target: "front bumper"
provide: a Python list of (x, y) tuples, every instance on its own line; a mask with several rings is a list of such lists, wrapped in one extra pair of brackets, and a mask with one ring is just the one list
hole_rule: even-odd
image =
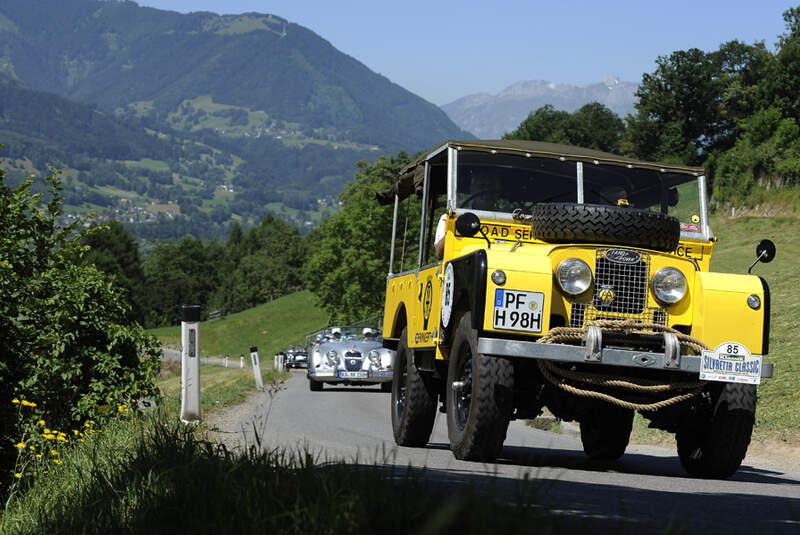
[[(680, 347), (675, 340), (665, 342), (666, 352), (641, 351), (612, 347), (602, 347), (602, 342), (588, 330), (583, 346), (482, 337), (478, 338), (478, 352), (487, 355), (507, 357), (538, 359), (575, 363), (588, 363), (620, 367), (694, 373), (699, 375), (702, 357), (697, 355), (684, 355), (679, 352)], [(773, 363), (762, 362), (761, 378), (773, 378)]]
[(365, 377), (342, 376), (343, 370), (332, 370), (309, 369), (308, 376), (309, 379), (327, 383), (360, 384), (376, 384), (392, 381), (393, 374), (393, 370), (383, 370), (367, 371)]

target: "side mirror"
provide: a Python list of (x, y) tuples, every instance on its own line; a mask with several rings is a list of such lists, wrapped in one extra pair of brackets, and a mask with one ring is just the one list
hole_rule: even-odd
[(460, 235), (468, 237), (472, 237), (479, 233), (483, 236), (487, 243), (487, 248), (491, 248), (491, 243), (485, 232), (481, 227), (479, 216), (471, 212), (466, 212), (458, 217), (455, 224), (455, 228)]
[(757, 258), (751, 265), (748, 270), (748, 274), (750, 274), (751, 270), (758, 262), (769, 263), (775, 258), (776, 252), (776, 246), (770, 239), (764, 239), (759, 242), (756, 248), (756, 252)]
[(455, 226), (456, 229), (461, 236), (471, 237), (475, 236), (480, 230), (480, 220), (477, 215), (471, 212), (467, 212), (459, 216), (456, 221)]

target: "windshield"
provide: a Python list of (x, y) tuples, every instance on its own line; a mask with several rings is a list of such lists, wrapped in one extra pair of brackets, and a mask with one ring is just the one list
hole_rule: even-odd
[[(533, 205), (541, 203), (566, 202), (581, 202), (579, 197), (578, 166), (574, 161), (472, 151), (459, 151), (456, 186), (456, 207), (462, 209), (511, 215), (516, 210), (521, 214), (529, 214)], [(622, 205), (669, 214), (678, 218), (684, 230), (700, 231), (701, 221), (697, 177), (687, 174), (661, 172), (657, 170), (632, 168), (621, 166), (583, 163), (583, 202), (589, 204)]]

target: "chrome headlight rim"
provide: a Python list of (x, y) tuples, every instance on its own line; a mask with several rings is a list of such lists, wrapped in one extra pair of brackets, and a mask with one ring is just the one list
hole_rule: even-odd
[(380, 353), (375, 349), (371, 349), (368, 354), (368, 358), (372, 365), (376, 367), (380, 367)]
[(678, 269), (674, 267), (664, 267), (655, 272), (651, 280), (651, 289), (656, 300), (665, 305), (672, 305), (678, 303), (686, 296), (688, 288), (688, 283), (685, 275)]
[(590, 266), (585, 261), (575, 257), (571, 257), (560, 262), (556, 270), (556, 280), (562, 291), (572, 296), (577, 296), (583, 294), (591, 287), (593, 280), (593, 276)]

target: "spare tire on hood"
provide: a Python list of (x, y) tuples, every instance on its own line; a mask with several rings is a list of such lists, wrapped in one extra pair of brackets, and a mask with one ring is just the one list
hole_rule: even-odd
[(680, 236), (680, 224), (677, 218), (662, 213), (622, 206), (568, 203), (552, 203), (533, 206), (532, 214), (532, 232), (534, 237), (546, 242), (557, 243), (597, 243), (632, 246), (662, 251), (673, 251), (677, 247)]

